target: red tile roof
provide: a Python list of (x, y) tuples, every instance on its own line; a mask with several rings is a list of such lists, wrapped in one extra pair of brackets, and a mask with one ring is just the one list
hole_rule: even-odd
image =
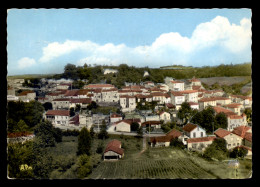
[(166, 103), (166, 106), (169, 108), (175, 108), (175, 106), (171, 103)]
[(182, 90), (184, 91), (179, 91), (180, 93), (185, 94), (195, 93), (199, 91), (195, 90)]
[(71, 99), (71, 103), (79, 103), (86, 104), (90, 104), (92, 100), (89, 98), (78, 98), (80, 99), (76, 98), (78, 99)]
[(187, 143), (193, 143), (204, 142), (213, 141), (217, 138), (214, 136), (211, 136), (207, 137), (193, 138), (187, 139)]
[(108, 88), (109, 87), (114, 88), (114, 85), (110, 84), (91, 84), (84, 86), (87, 88)]
[(160, 121), (148, 121), (144, 122), (141, 124), (142, 126), (151, 125), (155, 125), (160, 124)]
[(175, 96), (185, 96), (181, 93), (176, 91), (171, 91), (171, 94)]
[(121, 147), (120, 149), (121, 143), (121, 142), (117, 140), (113, 140), (108, 143), (104, 152), (105, 153), (109, 151), (112, 151), (117, 153), (121, 155), (123, 155), (124, 151)]
[(70, 101), (72, 99), (68, 98), (58, 98), (56, 99), (52, 100), (54, 101)]
[(76, 96), (79, 94), (77, 94), (79, 90), (67, 90), (67, 92), (63, 95), (66, 96)]
[(51, 115), (56, 116), (54, 115), (61, 116), (69, 116), (69, 112), (70, 114), (69, 110), (48, 110), (46, 113), (46, 115)]
[(17, 96), (25, 96), (30, 93), (36, 93), (33, 91), (23, 91)]
[(169, 81), (174, 84), (177, 83), (185, 83), (182, 81), (175, 80), (173, 81)]
[(217, 101), (213, 98), (203, 98), (199, 100), (197, 101), (199, 102), (204, 102)]
[(192, 86), (192, 90), (199, 90), (201, 87), (202, 86)]
[(246, 132), (244, 136), (245, 139), (251, 142), (252, 142), (252, 133), (250, 132)]
[(183, 131), (190, 132), (196, 128), (197, 126), (197, 125), (190, 123), (186, 124), (183, 128)]
[(150, 95), (136, 94), (135, 97), (137, 98), (141, 98), (139, 99), (144, 98), (152, 98), (152, 96)]
[(183, 134), (179, 131), (175, 129), (173, 129), (166, 133), (166, 136), (170, 136), (174, 138), (177, 138)]
[(232, 108), (238, 108), (243, 105), (239, 103), (232, 103), (224, 106), (227, 106), (225, 107)]
[(33, 135), (33, 133), (27, 132), (15, 132), (11, 133), (8, 133), (7, 136), (9, 138), (15, 138), (25, 136), (29, 136)]
[(111, 114), (110, 118), (116, 118), (123, 117), (121, 115), (114, 113), (112, 114)]
[(199, 105), (199, 103), (191, 102), (187, 102), (191, 105)]
[(226, 114), (227, 115), (237, 115), (232, 111), (224, 108), (222, 107), (216, 106), (212, 108), (214, 109), (216, 113), (221, 113), (222, 112)]
[(70, 124), (73, 124), (78, 126), (80, 124), (79, 119), (79, 114), (75, 115), (71, 120), (70, 118)]
[(231, 133), (231, 132), (221, 128), (217, 129), (214, 133), (217, 137), (223, 138)]
[(243, 138), (245, 137), (246, 132), (250, 130), (252, 128), (248, 126), (239, 126), (237, 127), (231, 132)]
[(228, 115), (227, 117), (231, 119), (243, 119), (243, 116), (235, 115)]
[(121, 95), (120, 98), (136, 98), (133, 96), (125, 95)]

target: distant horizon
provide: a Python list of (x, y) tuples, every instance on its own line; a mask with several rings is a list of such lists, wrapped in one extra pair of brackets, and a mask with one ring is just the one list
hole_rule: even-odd
[[(196, 68), (211, 67), (216, 67), (222, 65), (237, 65), (248, 64), (252, 64), (252, 62), (243, 62), (245, 63), (233, 64), (234, 63), (226, 64), (222, 64), (211, 66), (210, 65), (206, 66), (207, 65), (199, 67), (193, 66), (178, 65), (178, 64), (171, 65), (161, 66), (161, 67), (174, 66), (178, 66), (189, 67)], [(29, 74), (31, 73), (21, 74), (12, 74), (14, 75), (7, 74), (7, 77), (12, 76), (18, 76), (33, 75), (49, 75), (62, 74), (63, 72), (59, 73), (37, 73), (39, 74), (35, 73), (33, 73)], [(109, 65), (95, 65), (98, 66), (103, 66), (101, 67), (111, 66)], [(160, 69), (160, 66), (159, 68), (153, 68), (147, 67), (150, 69)], [(138, 68), (145, 68), (145, 66), (141, 67), (135, 67)], [(120, 64), (118, 65), (111, 65), (114, 66), (118, 67)], [(91, 67), (96, 67), (93, 65), (91, 65)], [(82, 66), (84, 65), (80, 65), (78, 66)], [(71, 64), (73, 64), (72, 62)]]
[(252, 53), (251, 49), (252, 41), (251, 20), (252, 14), (251, 9), (241, 8), (243, 9), (9, 9), (7, 15), (7, 55), (8, 59), (7, 68), (8, 75), (39, 74), (57, 74), (62, 73), (65, 65), (69, 63), (79, 66), (85, 63), (93, 65), (95, 64), (100, 65), (116, 66), (120, 64), (127, 64), (130, 66), (141, 67), (158, 68), (164, 66), (170, 66), (176, 64), (186, 66), (200, 67), (205, 66), (216, 66), (222, 64), (239, 64), (252, 61)]

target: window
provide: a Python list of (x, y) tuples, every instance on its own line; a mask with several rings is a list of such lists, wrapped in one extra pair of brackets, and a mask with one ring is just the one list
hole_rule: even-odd
[(203, 137), (203, 132), (201, 132), (201, 137)]
[(196, 137), (196, 133), (194, 131), (193, 136), (195, 139)]

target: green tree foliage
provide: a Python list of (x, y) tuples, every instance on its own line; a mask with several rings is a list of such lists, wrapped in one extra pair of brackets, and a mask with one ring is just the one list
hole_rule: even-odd
[(131, 126), (131, 131), (137, 131), (139, 127), (139, 123), (135, 122), (133, 122), (132, 124), (131, 122), (130, 128)]
[(104, 146), (103, 142), (99, 142), (98, 146), (96, 150), (96, 153), (101, 154), (102, 152), (103, 154)]
[(220, 160), (226, 159), (228, 156), (228, 151), (226, 147), (226, 140), (224, 140), (226, 139), (216, 138), (211, 145), (208, 146), (205, 150), (203, 156), (208, 159), (210, 159), (214, 158)]
[(52, 103), (50, 102), (45, 102), (43, 105), (43, 106), (45, 110), (45, 111), (52, 110)]
[(55, 140), (57, 143), (62, 142), (62, 138), (63, 134), (62, 130), (59, 128), (52, 128), (53, 134), (53, 136)]
[[(41, 148), (52, 146), (50, 147), (55, 146), (55, 136), (60, 136), (54, 132), (54, 129), (50, 121), (44, 121), (35, 126), (34, 129), (35, 138), (37, 141), (37, 146)], [(56, 139), (58, 139), (57, 137)]]
[(75, 108), (75, 112), (79, 112), (81, 108), (81, 105), (77, 104)]
[(247, 149), (241, 147), (237, 147), (233, 149), (230, 153), (230, 157), (235, 158), (243, 158), (247, 155), (248, 151)]
[[(205, 109), (197, 113), (192, 117), (191, 122), (199, 125), (203, 128), (209, 133), (209, 132), (213, 132), (213, 127), (214, 129), (214, 130), (218, 127), (216, 122), (214, 109), (210, 106)], [(219, 125), (223, 125), (223, 128), (225, 124), (222, 124), (224, 120), (223, 119), (221, 114), (220, 116), (218, 116), (219, 123), (222, 123)], [(214, 124), (214, 128), (213, 126)]]
[(109, 137), (108, 134), (106, 124), (105, 125), (104, 121), (103, 119), (102, 124), (100, 130), (100, 132), (98, 134), (98, 138), (101, 139), (107, 139)]
[(79, 80), (74, 80), (72, 84), (72, 89), (82, 89), (85, 84), (83, 81)]
[(16, 129), (14, 129), (14, 131), (19, 132), (28, 131), (29, 130), (29, 126), (22, 120), (20, 120), (17, 124)]
[(8, 102), (8, 113), (7, 117), (8, 123), (8, 130), (10, 133), (16, 124), (21, 120), (22, 120), (29, 126), (29, 130), (30, 129), (42, 121), (42, 117), (44, 110), (44, 106), (43, 108), (42, 104), (37, 101), (30, 101), (29, 103), (21, 102), (23, 101), (14, 102), (10, 101), (12, 102)]
[(170, 143), (170, 147), (171, 146), (178, 148), (183, 149), (185, 148), (185, 146), (182, 141), (181, 141), (177, 138), (173, 138)]
[(94, 128), (95, 127), (91, 126), (90, 131), (91, 138), (93, 139), (95, 135)]
[(141, 125), (137, 130), (137, 135), (140, 137), (144, 136), (143, 135), (143, 129)]
[(97, 109), (99, 107), (95, 101), (91, 101), (91, 102), (87, 107), (88, 110)]
[(226, 129), (228, 125), (227, 115), (226, 117), (225, 113), (221, 112), (221, 113), (216, 114), (215, 118), (215, 122), (214, 127), (216, 129), (221, 128)]
[(30, 141), (22, 144), (23, 143), (8, 144), (7, 147), (7, 173), (8, 177), (13, 178), (33, 178), (34, 176), (32, 168), (33, 155), (32, 142)]
[(74, 116), (75, 114), (75, 110), (72, 106), (70, 109), (70, 117)]
[(244, 114), (245, 113), (247, 117), (247, 121), (251, 121), (252, 119), (252, 109), (251, 108), (247, 108), (244, 110)]
[(75, 65), (71, 64), (67, 64), (64, 68), (63, 78), (76, 80), (77, 79), (79, 78), (77, 70), (77, 67)]
[(75, 130), (71, 130), (67, 129), (66, 131), (62, 131), (62, 136), (78, 136), (79, 134), (79, 130), (73, 129)]
[(82, 128), (79, 134), (78, 139), (78, 148), (77, 155), (80, 155), (85, 154), (90, 155), (91, 143), (91, 137), (89, 132), (86, 127)]
[(90, 156), (86, 154), (83, 154), (79, 156), (78, 160), (79, 164), (77, 165), (79, 165), (78, 172), (78, 177), (81, 178), (85, 178), (91, 173), (92, 169), (91, 158)]
[(184, 101), (181, 105), (181, 107), (178, 112), (177, 115), (178, 118), (182, 120), (184, 120), (184, 124), (186, 124), (189, 118), (193, 115), (193, 111), (190, 106), (189, 103), (185, 102)]

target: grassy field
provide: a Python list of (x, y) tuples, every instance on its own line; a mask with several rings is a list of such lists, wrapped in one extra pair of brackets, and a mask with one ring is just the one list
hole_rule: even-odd
[[(145, 151), (141, 153), (143, 146), (143, 140), (141, 139), (130, 136), (116, 135), (110, 135), (110, 137), (104, 141), (96, 138), (92, 143), (91, 156), (93, 168), (92, 172), (88, 178), (93, 179), (219, 179), (236, 178), (236, 171), (228, 166), (228, 161), (221, 162), (215, 161), (208, 161), (200, 157), (196, 154), (177, 149), (171, 147), (165, 148), (149, 148)], [(76, 171), (77, 166), (76, 163), (77, 158), (76, 154), (77, 150), (77, 137), (74, 137), (63, 137), (63, 141), (55, 146), (57, 147), (48, 148), (48, 151), (54, 159), (53, 163), (57, 165), (56, 169), (51, 173), (50, 178), (69, 179), (77, 178)], [(99, 144), (103, 141), (104, 148), (106, 147), (107, 143), (114, 139), (116, 139), (122, 142), (122, 146), (124, 149), (124, 155), (123, 159), (116, 161), (102, 161), (102, 154), (95, 153)], [(237, 173), (238, 178), (248, 178), (250, 175), (252, 164), (251, 160), (240, 160), (240, 166)]]

